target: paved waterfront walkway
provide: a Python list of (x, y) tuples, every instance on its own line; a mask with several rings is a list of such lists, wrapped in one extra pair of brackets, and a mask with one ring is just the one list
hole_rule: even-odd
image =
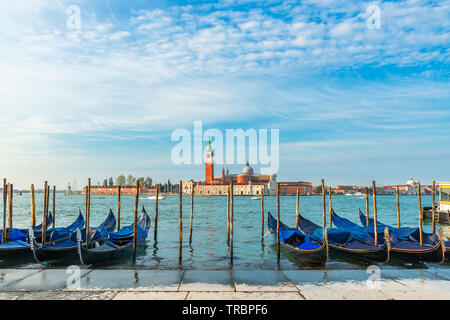
[[(181, 300), (228, 299), (250, 299), (254, 300), (269, 299), (295, 300), (312, 299), (443, 299), (450, 300), (450, 269), (413, 269), (377, 270), (373, 273), (363, 270), (288, 270), (284, 271), (260, 270), (222, 270), (214, 271), (192, 270), (121, 270), (81, 269), (69, 274), (66, 269), (0, 269), (0, 299), (100, 299), (109, 300), (130, 299), (134, 300), (147, 299), (177, 299)], [(80, 278), (79, 286), (73, 288), (70, 284), (69, 277)]]

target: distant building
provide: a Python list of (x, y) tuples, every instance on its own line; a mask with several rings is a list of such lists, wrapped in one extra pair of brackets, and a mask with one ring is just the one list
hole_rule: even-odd
[(299, 194), (303, 195), (312, 194), (313, 190), (313, 188), (312, 183), (308, 182), (299, 181), (297, 182), (280, 182), (280, 195), (296, 195), (298, 189)]
[[(231, 181), (233, 184), (233, 193), (236, 195), (251, 195), (256, 196), (260, 195), (264, 192), (265, 195), (275, 195), (277, 186), (277, 177), (275, 173), (270, 175), (255, 174), (253, 168), (247, 163), (240, 173), (233, 174), (227, 169), (223, 168), (220, 176), (216, 177), (214, 167), (214, 153), (209, 141), (205, 154), (205, 182), (183, 181), (182, 190), (183, 194), (191, 194), (193, 187), (195, 195), (226, 195)], [(280, 186), (280, 194), (296, 194), (297, 187), (303, 195), (312, 192), (312, 184), (307, 182), (283, 182)]]
[[(103, 186), (98, 185), (94, 186), (91, 186), (91, 194), (96, 195), (117, 195), (118, 193), (118, 186)], [(125, 186), (121, 186), (121, 194), (126, 195), (135, 195), (136, 191), (136, 186), (135, 186), (123, 185)], [(140, 186), (139, 189), (139, 193), (142, 194), (155, 194), (156, 192), (156, 188), (148, 188), (144, 186)], [(82, 194), (86, 194), (86, 187), (84, 187), (83, 190)]]

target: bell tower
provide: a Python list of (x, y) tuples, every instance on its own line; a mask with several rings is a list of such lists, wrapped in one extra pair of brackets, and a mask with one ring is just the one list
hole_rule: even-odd
[(211, 145), (211, 141), (209, 140), (205, 155), (205, 183), (210, 184), (214, 179), (214, 165), (213, 158), (214, 154)]

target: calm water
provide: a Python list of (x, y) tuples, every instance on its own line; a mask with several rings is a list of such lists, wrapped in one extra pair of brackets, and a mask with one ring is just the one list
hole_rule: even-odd
[[(195, 197), (194, 229), (192, 245), (189, 241), (190, 197), (183, 197), (183, 258), (182, 269), (230, 269), (227, 240), (226, 197)], [(261, 222), (260, 201), (237, 196), (234, 202), (234, 267), (240, 269), (277, 269), (276, 246), (271, 236), (267, 231), (267, 223), (264, 224), (265, 239), (261, 242)], [(144, 205), (152, 220), (152, 225), (144, 254), (139, 255), (136, 264), (146, 268), (169, 269), (179, 268), (178, 261), (179, 236), (178, 231), (178, 197), (166, 196), (159, 204), (158, 238), (156, 243), (153, 238), (154, 212), (155, 200), (150, 200), (145, 197), (140, 198), (139, 205)], [(56, 226), (66, 226), (75, 220), (79, 207), (84, 214), (85, 196), (68, 196), (56, 194)], [(365, 199), (358, 196), (335, 196), (333, 200), (333, 207), (338, 214), (359, 223), (357, 211), (359, 207), (365, 212)], [(111, 207), (116, 214), (117, 198), (110, 196), (91, 196), (91, 226), (97, 225), (103, 221)], [(30, 194), (14, 195), (14, 227), (28, 227), (30, 223)], [(300, 211), (304, 216), (321, 225), (322, 221), (322, 196), (305, 196), (300, 198)], [(401, 209), (402, 226), (418, 226), (418, 204), (416, 196), (402, 196), (400, 201)], [(378, 216), (381, 222), (396, 225), (396, 217), (395, 196), (377, 196)], [(295, 196), (281, 197), (281, 220), (288, 225), (295, 226), (295, 216), (296, 200)], [(134, 197), (122, 196), (121, 213), (121, 226), (131, 224), (134, 214)], [(287, 256), (282, 251), (280, 263), (281, 269), (296, 269), (311, 268)], [(324, 268), (359, 268), (364, 266), (354, 262), (331, 260)], [(265, 210), (276, 214), (276, 197), (265, 197)], [(37, 218), (39, 222), (42, 217), (42, 194), (36, 194)], [(431, 196), (422, 196), (423, 206), (431, 206)], [(126, 261), (113, 267), (125, 268), (130, 266), (130, 262)], [(21, 266), (32, 267), (40, 265), (30, 262), (23, 262)], [(427, 222), (424, 226), (424, 231), (431, 232), (431, 225)], [(429, 264), (424, 267), (437, 265)], [(372, 201), (370, 207), (372, 211)]]

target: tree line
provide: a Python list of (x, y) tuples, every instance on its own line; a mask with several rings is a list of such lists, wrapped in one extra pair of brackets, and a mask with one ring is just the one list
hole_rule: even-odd
[[(153, 181), (152, 177), (145, 177), (147, 178), (142, 177), (138, 178), (133, 177), (131, 174), (126, 177), (122, 174), (123, 175), (118, 176), (115, 181), (111, 176), (109, 179), (104, 179), (103, 186), (112, 186), (117, 185), (115, 186), (135, 185), (138, 179), (141, 185), (147, 188), (154, 188)], [(160, 192), (178, 192), (179, 188), (179, 184), (171, 184), (170, 179), (165, 183), (160, 185)]]

